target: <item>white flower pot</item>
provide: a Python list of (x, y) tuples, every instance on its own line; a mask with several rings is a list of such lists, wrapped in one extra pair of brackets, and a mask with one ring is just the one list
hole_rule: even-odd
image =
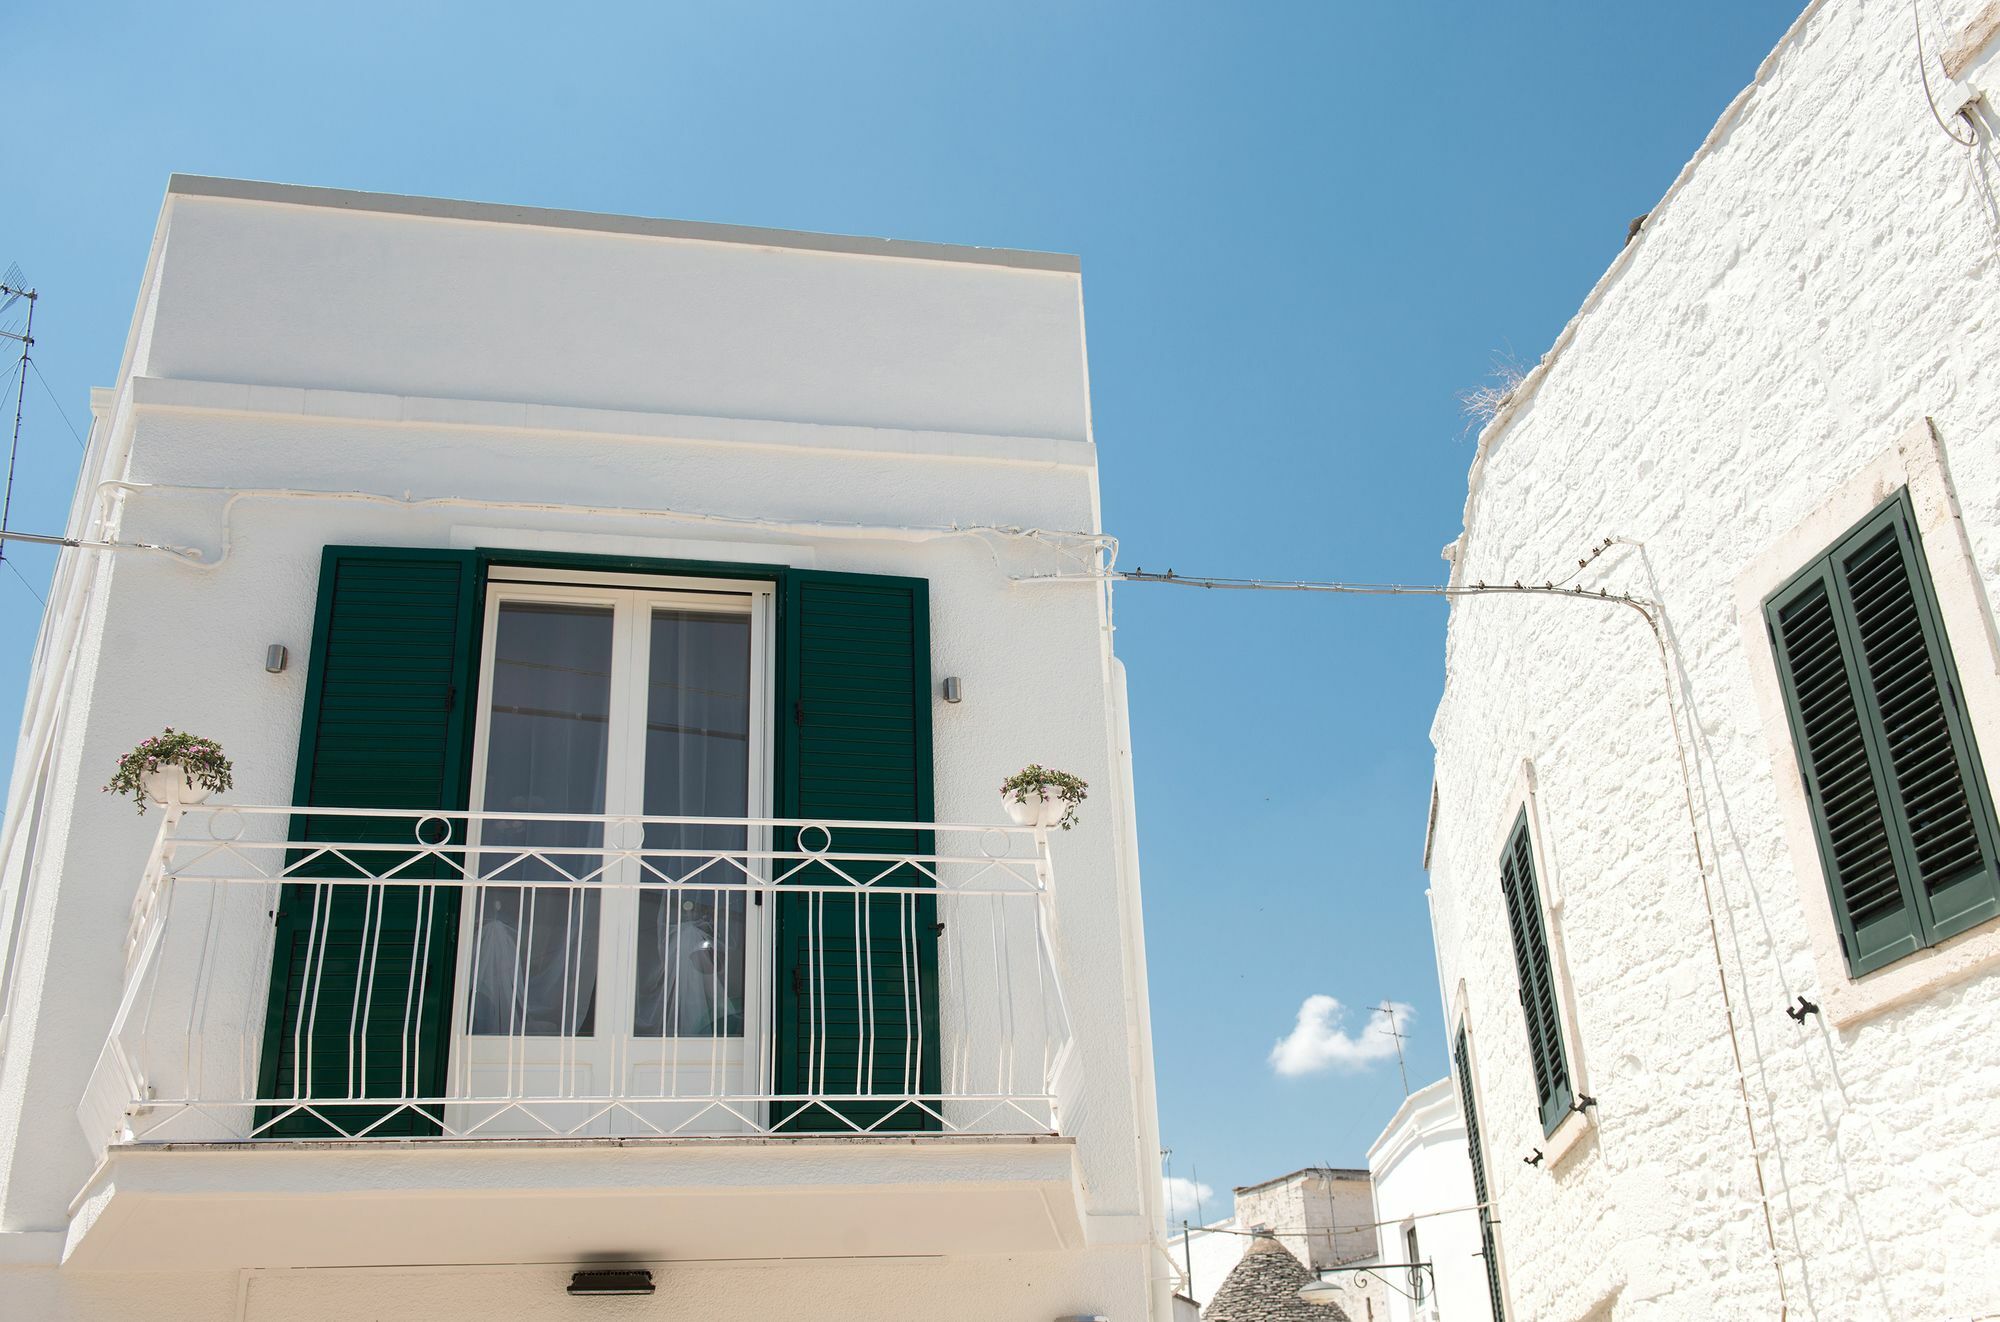
[(1044, 788), (1038, 794), (1030, 790), (1025, 801), (1018, 799), (1014, 791), (1002, 790), (1001, 795), (1003, 806), (1010, 819), (1018, 826), (1053, 828), (1057, 826), (1064, 815), (1067, 806), (1059, 796)]
[(184, 807), (200, 803), (209, 796), (210, 791), (194, 782), (179, 765), (170, 763), (142, 775), (142, 786), (147, 798), (154, 803), (167, 808)]

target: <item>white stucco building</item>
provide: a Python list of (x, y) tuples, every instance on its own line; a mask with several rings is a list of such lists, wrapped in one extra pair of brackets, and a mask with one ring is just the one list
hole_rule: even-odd
[[(579, 1268), (649, 1271), (657, 1317), (1163, 1319), (1168, 1316), (1124, 684), (1099, 584), (1022, 588), (1016, 579), (1103, 565), (1078, 266), (1071, 258), (176, 177), (163, 208), (117, 379), (93, 397), (90, 445), (39, 642), (0, 845), (5, 1032), (0, 1091), (0, 1311), (17, 1318), (608, 1317)], [(235, 788), (186, 811), (150, 811), (98, 792), (118, 755), (167, 725), (217, 738), (235, 761)], [(1092, 788), (1075, 831), (1005, 828), (997, 782), (1031, 760), (1080, 773)]]
[(1410, 1094), (1368, 1150), (1378, 1246), (1374, 1257), (1392, 1286), (1382, 1291), (1382, 1322), (1493, 1322), (1482, 1255), (1483, 1249), (1465, 1130), (1452, 1080), (1445, 1077)]
[(1430, 899), (1455, 1067), (1492, 1212), (1493, 1288), (1509, 1318), (1972, 1318), (2000, 1314), (2000, 916), (2000, 853), (1992, 775), (2000, 750), (2000, 659), (1992, 604), (2000, 563), (2000, 389), (1989, 328), (2000, 303), (2000, 171), (1993, 152), (2000, 8), (1981, 0), (1921, 4), (1923, 65), (1911, 6), (1863, 0), (1810, 4), (1479, 442), (1461, 536), (1448, 550), (1453, 585), (1583, 586), (1587, 600), (1550, 592), (1461, 596), (1452, 605), (1446, 689), (1437, 716)]

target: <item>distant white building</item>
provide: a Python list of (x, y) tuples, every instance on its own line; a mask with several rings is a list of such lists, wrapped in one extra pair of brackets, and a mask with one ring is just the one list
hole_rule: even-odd
[(1452, 562), (1446, 686), (1437, 714), (1430, 899), (1454, 1069), (1492, 1216), (1482, 1232), (1501, 1317), (1546, 1322), (1700, 1318), (1959, 1319), (2000, 1316), (2000, 817), (1994, 775), (2000, 755), (2000, 382), (1992, 333), (2000, 298), (2000, 10), (1987, 0), (1818, 0), (1798, 19), (1480, 439)]
[(1382, 1322), (1493, 1322), (1468, 1144), (1452, 1078), (1446, 1077), (1411, 1094), (1368, 1150), (1378, 1244), (1375, 1258), (1384, 1279)]
[[(93, 397), (91, 439), (39, 641), (0, 844), (0, 1312), (11, 1318), (587, 1317), (574, 1291), (653, 1288), (676, 1317), (1168, 1319), (1124, 683), (1099, 583), (1025, 587), (1017, 579), (1102, 566), (1078, 264), (1053, 256), (176, 177), (162, 211), (117, 378)], [(219, 739), (235, 762), (235, 789), (206, 803), (146, 814), (99, 791), (118, 756), (168, 725)], [(1075, 831), (1006, 826), (998, 782), (1031, 760), (1077, 772), (1092, 788)]]

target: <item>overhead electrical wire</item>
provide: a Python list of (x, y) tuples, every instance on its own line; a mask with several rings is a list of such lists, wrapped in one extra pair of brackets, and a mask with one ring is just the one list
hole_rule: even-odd
[[(1490, 1204), (1475, 1203), (1459, 1207), (1412, 1213), (1402, 1217), (1366, 1223), (1340, 1222), (1336, 1224), (1310, 1227), (1257, 1227), (1247, 1228), (1201, 1225), (1186, 1227), (1187, 1233), (1211, 1233), (1247, 1236), (1273, 1236), (1333, 1235), (1340, 1232), (1373, 1229), (1391, 1225), (1400, 1225), (1408, 1221), (1486, 1210), (1491, 1211)], [(1499, 1224), (1498, 1217), (1492, 1217), (1493, 1224)]]
[[(727, 515), (709, 512), (440, 497), (395, 496), (371, 492), (193, 487), (111, 480), (98, 484), (99, 495), (112, 490), (126, 496), (147, 492), (225, 495), (222, 548), (213, 560), (192, 549), (153, 544), (14, 534), (23, 540), (90, 549), (160, 551), (199, 568), (213, 568), (229, 555), (228, 513), (239, 500), (250, 498), (352, 500), (407, 508), (470, 507), (619, 517), (628, 516), (757, 528), (809, 536), (889, 537), (921, 540), (941, 537), (1010, 538), (1036, 542), (1076, 559), (1103, 557), (1104, 567), (1069, 573), (1010, 576), (1018, 584), (1135, 582), (1224, 591), (1275, 591), (1451, 599), (1501, 595), (1549, 596), (1622, 605), (1641, 615), (1654, 638), (1665, 682), (1668, 715), (1682, 779), (1692, 844), (1706, 908), (1712, 948), (1757, 1181), (1767, 1243), (1778, 1282), (1781, 1312), (1786, 1308), (1787, 1289), (1778, 1256), (1774, 1223), (1725, 964), (1679, 715), (1673, 697), (1674, 675), (1659, 617), (1664, 611), (1660, 603), (1627, 593), (1577, 586), (1574, 572), (1560, 581), (1453, 584), (1419, 584), (1317, 580), (1277, 580), (1114, 570), (1118, 540), (1105, 534), (994, 526), (887, 526)], [(1608, 538), (1578, 562), (1578, 572), (1614, 544), (1639, 545), (1626, 539)]]
[[(1646, 623), (1657, 648), (1672, 739), (1676, 752), (1691, 843), (1705, 909), (1713, 960), (1757, 1187), (1770, 1264), (1776, 1277), (1780, 1319), (1789, 1315), (1789, 1292), (1779, 1252), (1761, 1141), (1758, 1133), (1710, 879), (1680, 715), (1675, 702), (1675, 674), (1661, 621), (1665, 608), (1658, 602), (1601, 588), (1594, 591), (1572, 583), (1574, 572), (1560, 584), (1551, 577), (1538, 584), (1521, 582), (1444, 585), (1253, 579), (1156, 573), (1139, 570), (1016, 577), (1022, 583), (1097, 582), (1141, 582), (1210, 590), (1303, 592), (1351, 595), (1457, 598), (1494, 595), (1533, 595), (1619, 604), (1634, 610)], [(1616, 544), (1644, 548), (1636, 539), (1607, 537), (1578, 562), (1579, 571)]]
[(12, 571), (23, 587), (33, 595), (39, 603), (46, 606), (46, 600), (20, 570), (16, 562), (12, 560), (0, 561), (6, 564)]
[(63, 420), (80, 450), (87, 452), (87, 444), (83, 436), (70, 417), (40, 368), (39, 363), (29, 359), (30, 366), (45, 392)]

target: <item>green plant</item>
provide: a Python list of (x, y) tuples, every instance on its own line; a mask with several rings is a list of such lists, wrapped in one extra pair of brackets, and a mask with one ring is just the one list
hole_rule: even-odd
[(102, 791), (131, 796), (137, 801), (138, 810), (142, 815), (148, 807), (144, 786), (146, 776), (168, 766), (178, 766), (191, 782), (212, 792), (225, 792), (233, 785), (232, 764), (215, 741), (167, 727), (161, 735), (145, 739), (137, 747), (119, 757), (114, 773)]
[(1017, 803), (1028, 803), (1032, 796), (1059, 800), (1066, 806), (1058, 824), (1064, 830), (1070, 830), (1077, 821), (1076, 809), (1087, 797), (1088, 783), (1071, 773), (1045, 768), (1038, 764), (1030, 764), (1002, 782), (1001, 790), (1003, 797), (1011, 794)]

